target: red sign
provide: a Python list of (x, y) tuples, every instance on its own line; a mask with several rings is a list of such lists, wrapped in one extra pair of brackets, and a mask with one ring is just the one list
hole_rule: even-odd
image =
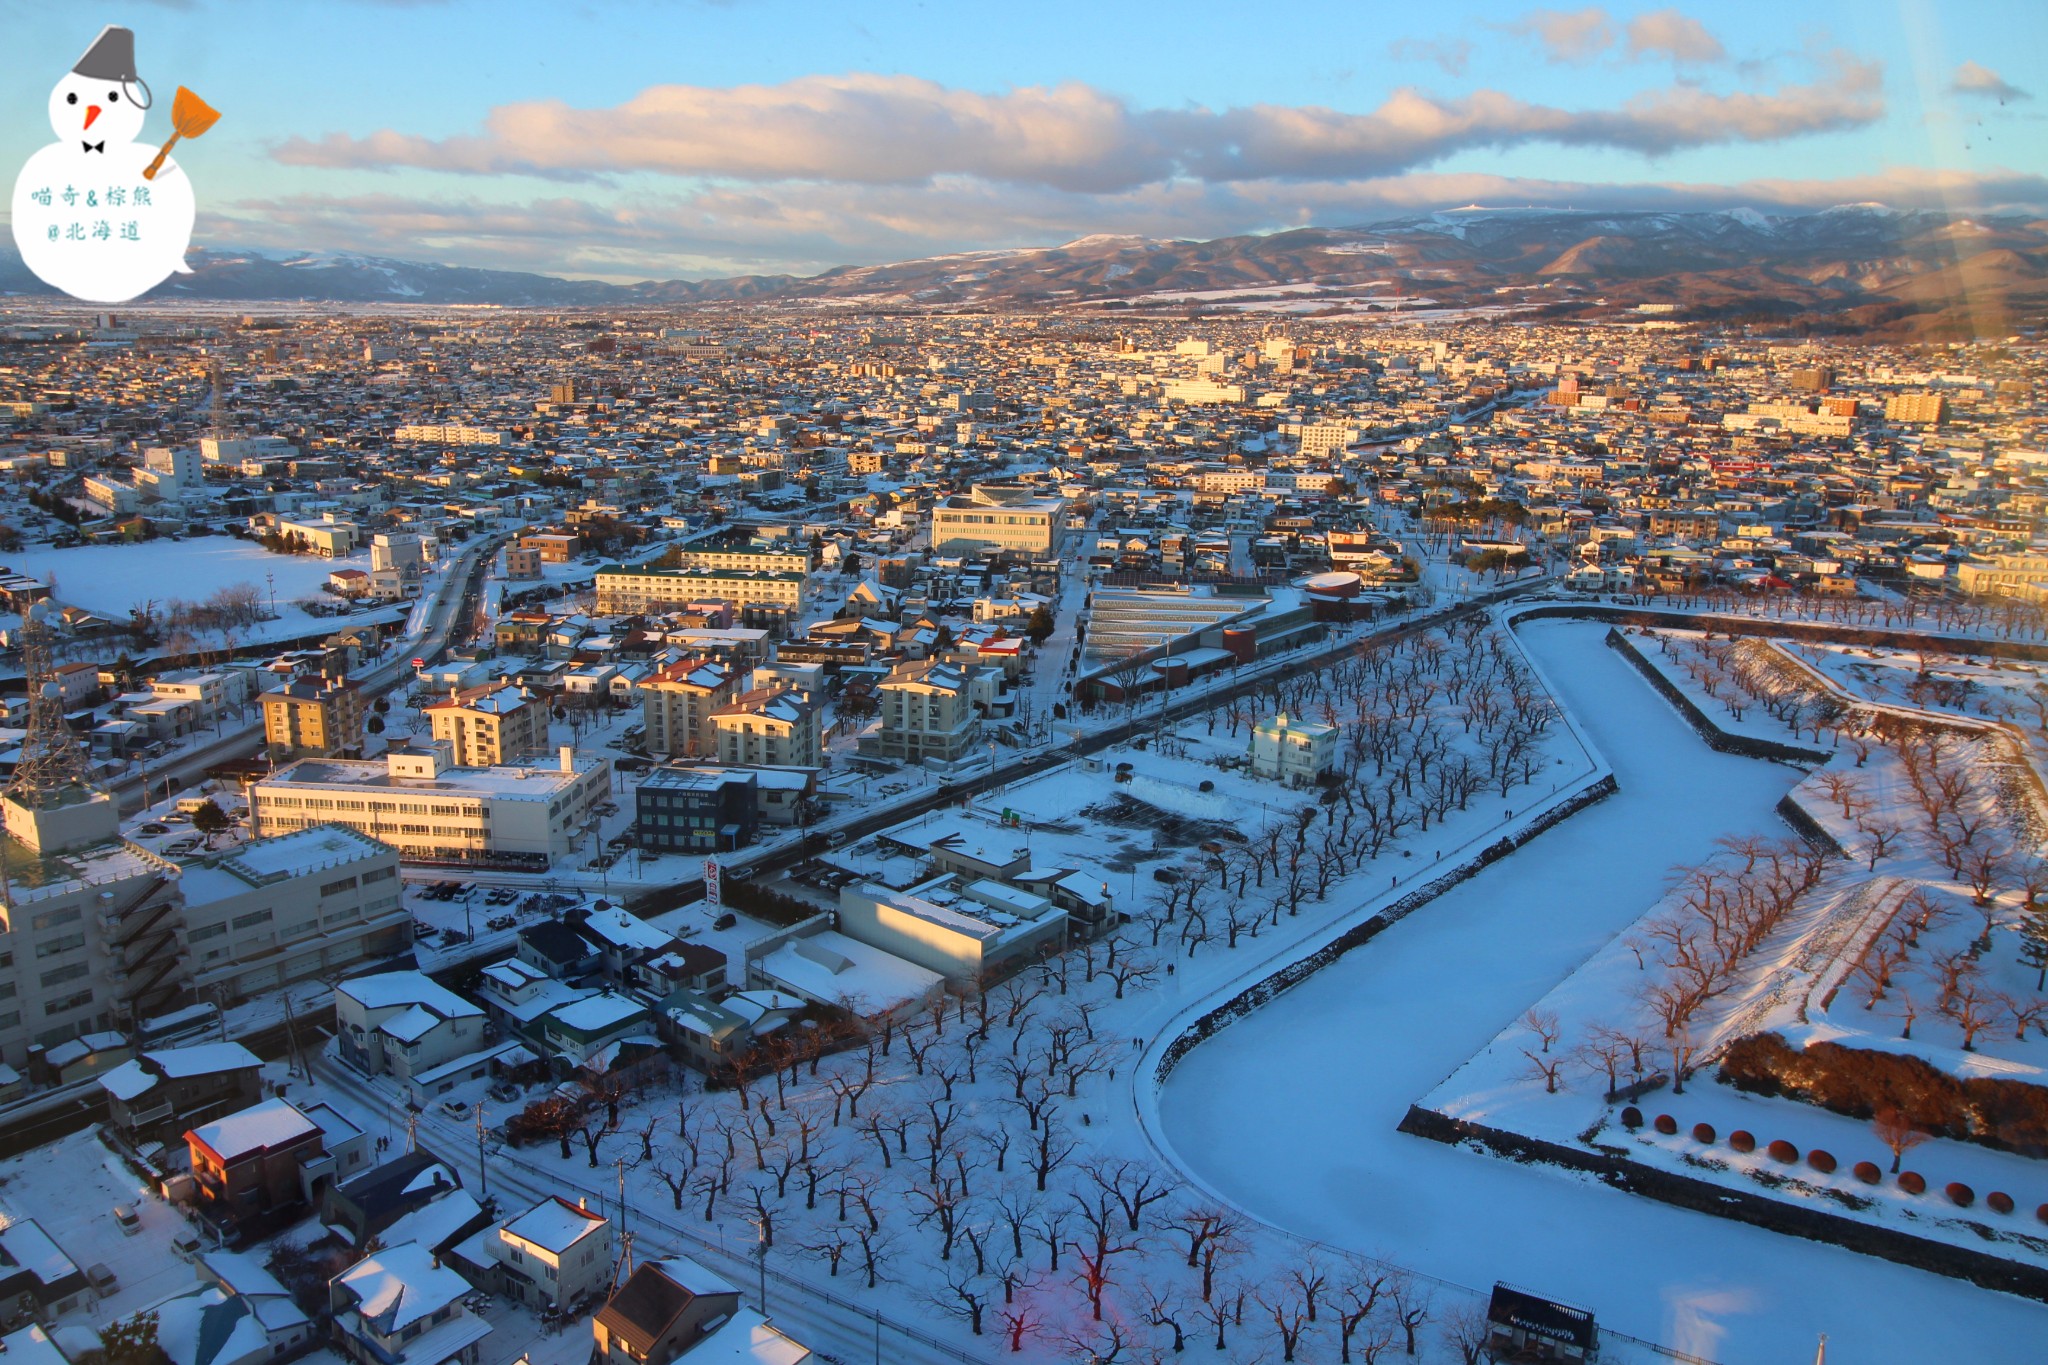
[(706, 857), (704, 864), (705, 899), (708, 904), (716, 906), (721, 904), (720, 880), (721, 868), (716, 859)]
[(416, 657), (411, 660), (411, 666), (417, 669), (425, 667), (425, 661), (423, 657)]

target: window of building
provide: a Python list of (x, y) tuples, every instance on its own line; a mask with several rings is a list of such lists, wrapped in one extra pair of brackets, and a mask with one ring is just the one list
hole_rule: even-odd
[(269, 909), (264, 909), (240, 916), (235, 917), (232, 923), (232, 927), (237, 930), (243, 930), (271, 922), (274, 913)]
[(37, 958), (43, 958), (84, 947), (85, 937), (83, 933), (56, 936), (37, 945)]
[(46, 988), (52, 987), (85, 977), (90, 971), (89, 964), (79, 963), (64, 966), (44, 972), (40, 979), (41, 985)]
[(90, 1005), (93, 999), (93, 992), (89, 989), (46, 1001), (45, 1015), (55, 1016)]

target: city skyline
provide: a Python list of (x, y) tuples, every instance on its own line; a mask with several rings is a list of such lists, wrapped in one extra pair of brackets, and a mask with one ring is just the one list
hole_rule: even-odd
[(187, 84), (224, 111), (208, 140), (180, 151), (200, 196), (197, 246), (350, 252), (617, 281), (817, 270), (955, 252), (1055, 244), (1095, 233), (1194, 238), (1358, 222), (1473, 203), (1591, 208), (1816, 208), (1862, 200), (1959, 212), (2048, 207), (2048, 16), (2024, 5), (1803, 8), (1789, 25), (1778, 8), (1444, 6), (1398, 16), (1338, 5), (1298, 5), (1264, 32), (1237, 11), (1133, 5), (1102, 11), (1057, 4), (961, 18), (898, 6), (851, 16), (811, 3), (593, 4), (569, 17), (534, 6), (363, 3), (300, 11), (198, 0), (101, 13), (12, 5), (6, 154), (17, 167), (48, 139), (48, 89), (109, 20), (136, 28), (140, 71), (162, 94), (143, 137), (165, 136), (169, 91)]

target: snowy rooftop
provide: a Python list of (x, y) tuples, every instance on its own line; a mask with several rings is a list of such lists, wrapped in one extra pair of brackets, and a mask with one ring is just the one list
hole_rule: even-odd
[(389, 1336), (461, 1299), (472, 1291), (459, 1274), (437, 1264), (431, 1250), (415, 1242), (394, 1246), (356, 1264), (335, 1281), (355, 1294), (364, 1317), (375, 1320), (376, 1330)]
[(348, 862), (389, 854), (388, 847), (354, 830), (339, 825), (322, 825), (248, 843), (219, 864), (250, 882), (258, 884), (304, 875)]
[(284, 1147), (321, 1131), (321, 1127), (287, 1100), (272, 1099), (200, 1125), (191, 1134), (223, 1160), (231, 1161), (239, 1156)]
[(585, 922), (584, 929), (617, 948), (659, 950), (673, 944), (673, 937), (619, 907), (614, 906), (592, 912)]
[(692, 1345), (688, 1353), (690, 1365), (798, 1365), (814, 1358), (809, 1350), (777, 1329), (753, 1309), (741, 1307), (719, 1327)]
[(593, 769), (587, 760), (573, 773), (545, 763), (446, 770), (436, 779), (393, 777), (385, 760), (304, 759), (264, 780), (262, 785), (322, 788), (353, 788), (374, 787), (437, 792), (443, 794), (541, 801), (551, 800), (562, 789)]
[(848, 1002), (858, 1014), (882, 1014), (922, 1000), (943, 982), (939, 974), (830, 930), (819, 934), (787, 943), (754, 964), (769, 980), (811, 1000), (828, 1003)]
[(337, 994), (346, 995), (366, 1009), (394, 1008), (409, 1005), (423, 1005), (446, 1018), (463, 1017), (482, 1014), (480, 1008), (443, 987), (418, 970), (403, 970), (356, 978), (340, 983), (336, 988)]
[(559, 1255), (583, 1238), (597, 1232), (605, 1226), (605, 1218), (558, 1197), (550, 1197), (505, 1225), (503, 1231), (507, 1237), (518, 1239)]

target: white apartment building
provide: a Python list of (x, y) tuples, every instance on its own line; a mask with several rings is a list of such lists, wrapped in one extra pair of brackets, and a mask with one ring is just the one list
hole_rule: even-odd
[(821, 707), (803, 692), (756, 688), (711, 713), (708, 720), (715, 736), (716, 755), (719, 763), (736, 766), (820, 767), (824, 760), (820, 720)]
[(343, 826), (329, 824), (252, 842), (220, 857), (185, 863), (179, 880), (185, 902), (183, 939), (189, 956), (192, 986), (205, 998), (225, 1006), (296, 981), (323, 977), (371, 959), (403, 952), (412, 942), (412, 917), (402, 906), (398, 850)]
[(715, 568), (670, 568), (613, 565), (598, 569), (595, 578), (598, 615), (655, 613), (682, 610), (694, 603), (716, 600), (732, 601), (747, 615), (776, 617), (795, 614), (802, 609), (806, 577), (802, 572), (772, 572)]
[(395, 751), (381, 761), (305, 758), (250, 786), (251, 831), (266, 837), (327, 823), (342, 824), (399, 849), (404, 858), (426, 860), (513, 861), (533, 865), (566, 856), (593, 825), (595, 809), (611, 798), (611, 765), (606, 759), (579, 760), (565, 747), (555, 765), (505, 765), (482, 768), (455, 767), (448, 745), (437, 743), (422, 749)]
[(1057, 553), (1064, 539), (1068, 500), (1061, 497), (1040, 497), (1021, 490), (976, 484), (967, 495), (947, 498), (931, 511), (931, 544), (938, 549), (955, 553), (970, 549), (1012, 551), (1041, 558)]

